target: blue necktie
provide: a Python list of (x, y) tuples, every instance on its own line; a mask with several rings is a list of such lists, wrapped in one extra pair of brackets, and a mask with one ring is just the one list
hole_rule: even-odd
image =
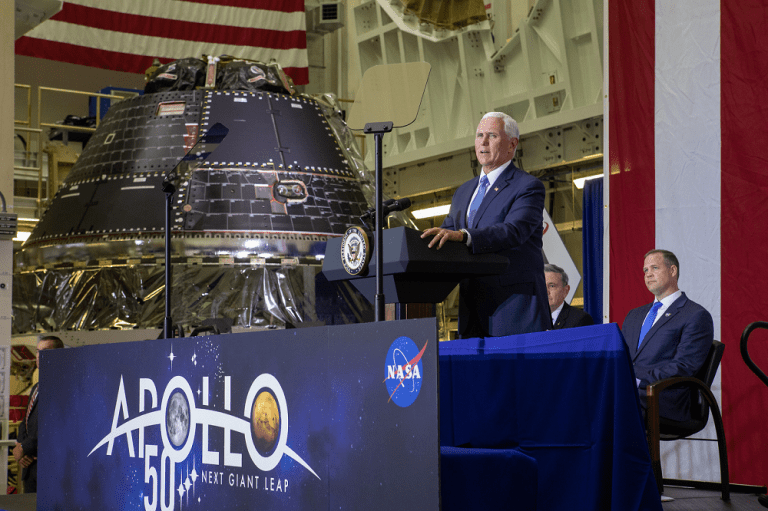
[(662, 304), (657, 300), (653, 305), (644, 322), (641, 328), (640, 334), (638, 342), (638, 348), (639, 348), (644, 338), (648, 332), (652, 327), (657, 314)]
[(480, 186), (478, 191), (470, 206), (468, 218), (468, 227), (474, 227), (474, 220), (477, 210), (480, 206), (484, 197), (487, 188), (489, 184), (489, 181), (486, 174), (483, 174), (480, 179)]

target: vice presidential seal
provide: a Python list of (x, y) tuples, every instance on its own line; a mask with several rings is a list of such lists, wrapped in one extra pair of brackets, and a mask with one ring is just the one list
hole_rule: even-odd
[(371, 255), (371, 249), (368, 236), (366, 232), (362, 227), (356, 226), (352, 226), (347, 229), (341, 243), (341, 257), (342, 263), (346, 271), (351, 275), (365, 274)]

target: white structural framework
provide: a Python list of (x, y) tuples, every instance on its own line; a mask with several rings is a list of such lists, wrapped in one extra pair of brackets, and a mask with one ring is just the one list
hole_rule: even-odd
[[(603, 6), (601, 0), (538, 0), (516, 28), (508, 24), (511, 8), (508, 2), (493, 2), (488, 10), (490, 20), (455, 30), (442, 30), (418, 21), (415, 16), (405, 13), (401, 0), (368, 0), (355, 7), (351, 32), (355, 33), (361, 74), (374, 65), (421, 61), (428, 62), (433, 68), (418, 118), (412, 125), (396, 130), (385, 145), (384, 166), (398, 167), (443, 156), (472, 147), (475, 127), (482, 115), (489, 111), (503, 111), (516, 118), (523, 137), (537, 133), (545, 137), (538, 166), (601, 153), (601, 122), (599, 131), (586, 128), (584, 123), (592, 119), (601, 119), (603, 110), (603, 25)], [(578, 134), (574, 141), (575, 154), (569, 154), (562, 140), (549, 144), (547, 130), (576, 126)]]

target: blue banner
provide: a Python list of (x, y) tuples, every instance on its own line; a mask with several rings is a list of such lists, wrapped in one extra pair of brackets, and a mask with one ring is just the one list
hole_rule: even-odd
[(310, 509), (439, 509), (436, 320), (428, 319), (123, 343), (47, 351), (41, 361), (38, 508), (43, 509), (198, 510), (231, 509), (305, 510)]

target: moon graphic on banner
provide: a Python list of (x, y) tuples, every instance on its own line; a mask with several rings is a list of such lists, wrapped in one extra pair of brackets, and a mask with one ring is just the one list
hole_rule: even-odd
[(280, 412), (276, 401), (273, 395), (269, 392), (265, 390), (258, 394), (254, 403), (251, 417), (254, 439), (254, 443), (258, 451), (263, 455), (269, 453), (274, 447), (278, 438), (280, 429)]
[(172, 395), (168, 403), (166, 415), (166, 426), (169, 439), (176, 448), (183, 445), (189, 431), (189, 426), (190, 412), (186, 397), (181, 391), (177, 390)]

